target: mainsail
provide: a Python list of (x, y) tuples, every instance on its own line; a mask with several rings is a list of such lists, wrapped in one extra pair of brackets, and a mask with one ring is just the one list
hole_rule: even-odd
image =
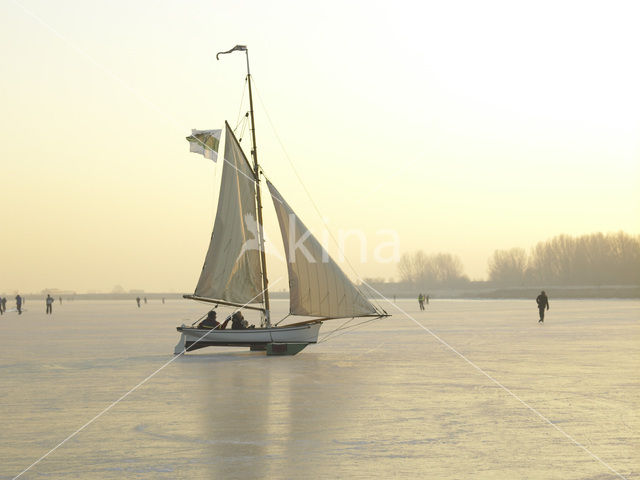
[(224, 163), (215, 223), (204, 265), (195, 292), (195, 296), (242, 304), (262, 302), (262, 279), (257, 229), (256, 210), (255, 176), (243, 152), (230, 127), (226, 124)]
[(358, 290), (296, 215), (271, 182), (267, 181), (279, 222), (286, 252), (290, 286), (290, 314), (295, 315), (314, 316), (332, 318), (368, 316), (376, 316), (380, 313)]

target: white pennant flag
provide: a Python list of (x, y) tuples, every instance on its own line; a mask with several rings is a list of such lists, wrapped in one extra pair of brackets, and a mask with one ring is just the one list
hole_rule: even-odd
[(217, 161), (218, 151), (222, 130), (200, 130), (192, 129), (192, 135), (186, 138), (190, 144), (190, 152), (198, 153), (209, 159), (213, 160), (215, 162)]

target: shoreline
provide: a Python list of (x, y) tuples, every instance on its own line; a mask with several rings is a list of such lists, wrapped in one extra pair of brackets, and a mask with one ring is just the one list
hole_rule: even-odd
[[(622, 286), (552, 286), (502, 287), (472, 287), (421, 289), (433, 299), (531, 299), (536, 297), (541, 290), (545, 290), (550, 298), (561, 299), (640, 299), (640, 285)], [(63, 301), (86, 300), (134, 300), (138, 297), (149, 300), (184, 300), (181, 293), (145, 292), (125, 293), (97, 293), (49, 292), (54, 298), (57, 304), (60, 297)], [(383, 285), (375, 285), (376, 290), (389, 299), (417, 299), (421, 290), (404, 288), (393, 291), (394, 284)], [(271, 299), (288, 300), (289, 296), (288, 291), (270, 292)], [(46, 292), (22, 294), (23, 298), (32, 299), (44, 298), (48, 294)], [(14, 295), (4, 293), (0, 296), (6, 296), (9, 301), (13, 301)], [(374, 298), (380, 298), (377, 294), (368, 296)]]

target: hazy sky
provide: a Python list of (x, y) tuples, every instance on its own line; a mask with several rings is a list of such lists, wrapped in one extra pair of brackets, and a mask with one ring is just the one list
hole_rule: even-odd
[[(244, 55), (237, 53), (215, 61), (215, 53), (241, 43), (248, 45), (255, 82), (259, 157), (269, 177), (307, 225), (321, 237), (324, 224), (290, 167), (289, 156), (336, 239), (342, 229), (362, 231), (369, 248), (363, 264), (355, 236), (350, 237), (345, 253), (361, 277), (396, 277), (396, 264), (373, 262), (374, 248), (391, 237), (379, 230), (397, 231), (401, 253), (422, 248), (426, 253), (447, 252), (459, 255), (470, 278), (485, 278), (487, 260), (495, 249), (530, 247), (555, 235), (619, 231), (640, 234), (640, 65), (637, 60), (640, 8), (636, 2), (470, 2), (133, 1), (64, 1), (4, 0), (0, 5), (2, 141), (0, 145), (0, 292), (34, 292), (46, 288), (110, 291), (116, 284), (132, 290), (192, 292), (195, 286), (211, 233), (221, 166), (190, 153), (185, 138), (192, 128), (221, 128), (225, 119), (234, 127), (240, 111), (245, 71)], [(271, 258), (272, 282), (284, 275), (285, 265)], [(281, 241), (273, 225), (267, 231), (275, 244)], [(276, 222), (269, 203), (265, 222)]]

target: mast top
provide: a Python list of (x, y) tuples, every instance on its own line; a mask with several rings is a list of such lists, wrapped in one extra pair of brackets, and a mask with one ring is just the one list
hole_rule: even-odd
[(247, 45), (237, 45), (231, 49), (227, 51), (222, 52), (218, 52), (216, 55), (216, 60), (219, 60), (219, 56), (223, 54), (227, 54), (231, 53), (235, 51), (243, 51), (247, 52), (248, 50), (246, 46)]
[(219, 56), (222, 55), (231, 53), (235, 51), (244, 51), (246, 55), (247, 69), (247, 74), (250, 78), (250, 71), (248, 55), (248, 49), (246, 45), (237, 45), (231, 49), (227, 51), (222, 52), (218, 52), (216, 55), (216, 60), (219, 60)]

